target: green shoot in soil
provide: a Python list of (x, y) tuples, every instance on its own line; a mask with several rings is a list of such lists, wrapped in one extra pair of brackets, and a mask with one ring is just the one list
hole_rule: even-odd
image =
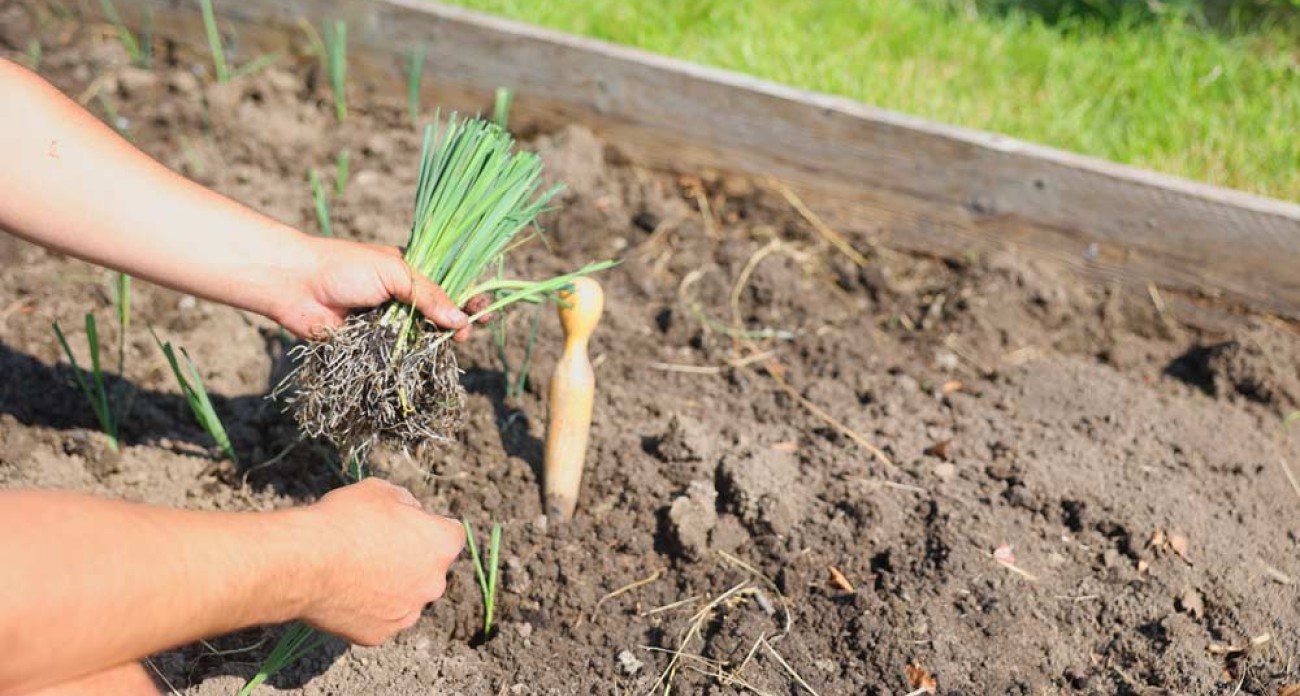
[(299, 659), (318, 646), (323, 642), (324, 636), (306, 624), (294, 621), (286, 630), (273, 649), (271, 654), (254, 675), (238, 692), (238, 696), (248, 696), (260, 685), (272, 676)]
[(138, 40), (135, 35), (124, 23), (111, 0), (100, 0), (101, 7), (107, 20), (113, 25), (123, 46), (134, 65), (143, 68), (149, 68), (152, 60), (152, 13), (146, 10), (146, 23), (144, 31)]
[(336, 162), (335, 195), (342, 197), (345, 193), (349, 178), (350, 160), (350, 152), (348, 148), (343, 148), (338, 153)]
[(347, 24), (343, 21), (335, 21), (331, 24), (326, 22), (324, 33), (324, 45), (329, 78), (334, 98), (337, 122), (342, 123), (346, 121), (347, 114), (346, 91), (347, 60), (346, 56), (347, 46)]
[(238, 463), (238, 459), (225, 429), (210, 399), (198, 369), (184, 348), (180, 349), (181, 357), (185, 360), (182, 366), (171, 343), (161, 341), (155, 333), (155, 340), (167, 359), (179, 383), (183, 394), (198, 422), (214, 440), (225, 456), (233, 462)]
[(408, 66), (408, 83), (407, 87), (408, 97), (408, 109), (412, 125), (418, 127), (420, 111), (420, 102), (422, 79), (425, 56), (425, 49), (421, 46), (414, 48), (409, 57)]
[(502, 368), (506, 399), (514, 399), (522, 396), (527, 384), (531, 359), (540, 325), (542, 306), (535, 310), (531, 323), (525, 346), (525, 352), (518, 372), (513, 379), (506, 351), (506, 346), (508, 341), (506, 319), (504, 315), (492, 322), (492, 328), (493, 338)]
[(107, 391), (100, 360), (98, 333), (93, 315), (88, 313), (85, 316), (85, 327), (92, 364), (92, 382), (88, 382), (78, 364), (58, 323), (54, 322), (53, 327), (59, 342), (73, 369), (73, 373), (78, 385), (90, 404), (103, 431), (108, 437), (110, 446), (113, 451), (119, 451), (118, 424)]
[(231, 79), (237, 79), (257, 72), (272, 65), (280, 59), (284, 54), (281, 50), (274, 53), (262, 55), (242, 66), (235, 69), (230, 76)]
[(494, 615), (498, 573), (501, 527), (500, 523), (493, 523), (490, 538), (488, 564), (485, 566), (479, 553), (471, 524), (467, 521), (463, 521), (466, 533), (466, 541), (469, 549), (481, 590), (484, 607), (484, 622), (483, 635), (485, 639), (490, 635)]
[(200, 0), (201, 11), (206, 35), (213, 61), (216, 79), (220, 83), (227, 83), (231, 77), (226, 59), (221, 37), (217, 27), (212, 4), (212, 0)]
[(322, 235), (328, 237), (334, 237), (328, 199), (323, 183), (315, 170), (309, 170), (309, 179), (320, 229)]
[(42, 43), (37, 39), (31, 39), (28, 43), (26, 54), (26, 66), (33, 71), (38, 71), (40, 67), (43, 55)]
[(513, 91), (505, 87), (498, 87), (495, 94), (494, 111), (493, 121), (503, 129), (508, 128), (509, 113), (513, 102)]
[(119, 325), (118, 366), (119, 377), (124, 377), (125, 348), (126, 340), (130, 328), (131, 318), (131, 284), (132, 278), (129, 274), (119, 272), (116, 277), (115, 307)]

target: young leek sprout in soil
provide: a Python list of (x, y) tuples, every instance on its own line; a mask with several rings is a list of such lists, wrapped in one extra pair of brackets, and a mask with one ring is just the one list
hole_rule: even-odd
[(108, 436), (110, 448), (115, 452), (119, 451), (118, 426), (112, 403), (109, 398), (100, 359), (98, 334), (94, 316), (88, 312), (85, 316), (85, 327), (92, 364), (91, 381), (89, 383), (79, 367), (66, 338), (58, 323), (54, 322), (53, 327), (59, 342), (73, 368), (74, 377), (79, 387), (90, 404), (103, 431)]
[(346, 55), (347, 45), (347, 24), (343, 21), (335, 21), (324, 25), (324, 46), (326, 54), (327, 69), (335, 104), (336, 118), (339, 123), (345, 122), (347, 115), (346, 85), (347, 65)]
[(27, 47), (25, 64), (33, 72), (39, 71), (42, 62), (43, 54), (42, 44), (39, 40), (33, 38), (28, 43)]
[(216, 79), (220, 83), (227, 83), (230, 79), (230, 73), (226, 59), (220, 34), (216, 22), (212, 4), (212, 0), (200, 0), (201, 12), (208, 44), (212, 55)]
[(499, 554), (501, 537), (501, 525), (497, 522), (492, 527), (488, 552), (488, 562), (485, 566), (479, 552), (471, 524), (467, 521), (462, 521), (466, 534), (466, 543), (470, 553), (480, 587), (484, 608), (484, 616), (483, 639), (488, 638), (491, 633), (498, 583)]
[(499, 87), (496, 91), (495, 96), (493, 121), (503, 129), (508, 129), (508, 124), (509, 114), (513, 101), (513, 91), (505, 87)]
[(321, 234), (327, 237), (333, 237), (332, 222), (327, 195), (323, 183), (315, 170), (309, 170), (309, 180)]
[(232, 70), (227, 60), (219, 29), (218, 29), (212, 4), (212, 0), (200, 0), (200, 7), (207, 40), (213, 60), (214, 74), (218, 83), (226, 83), (230, 81), (256, 72), (271, 65), (283, 57), (284, 53), (280, 51), (274, 53), (261, 55), (238, 69)]
[(149, 68), (152, 60), (152, 12), (146, 7), (145, 28), (138, 40), (134, 33), (125, 25), (111, 0), (100, 0), (101, 7), (106, 18), (114, 27), (123, 46), (134, 65), (143, 68)]
[(309, 626), (300, 622), (293, 622), (276, 644), (267, 660), (260, 666), (256, 674), (245, 683), (238, 693), (238, 696), (248, 696), (261, 684), (320, 645), (325, 636), (316, 631)]
[(425, 56), (425, 51), (422, 46), (414, 48), (409, 57), (408, 68), (408, 82), (407, 86), (408, 98), (408, 110), (412, 125), (418, 127), (419, 122), (421, 87)]
[[(454, 114), (441, 129), (432, 124), (426, 129), (416, 193), (415, 216), (404, 256), (410, 267), (441, 287), (458, 307), (479, 295), (487, 295), (491, 302), (472, 321), (520, 302), (541, 300), (567, 287), (575, 278), (612, 267), (613, 261), (595, 262), (572, 273), (540, 281), (482, 278), (489, 266), (527, 238), (522, 236), (559, 188), (541, 191), (541, 161), (535, 153), (516, 150), (512, 136), (497, 125), (481, 119), (458, 119)], [(352, 316), (323, 341), (311, 342), (296, 349), (300, 364), (276, 392), (292, 387), (295, 418), (307, 436), (328, 438), (342, 449), (363, 451), (380, 438), (404, 445), (448, 440), (461, 425), (464, 396), (449, 333), (435, 329), (412, 306), (392, 302)]]
[(182, 366), (171, 343), (161, 341), (155, 333), (155, 340), (165, 356), (197, 421), (213, 439), (226, 457), (233, 462), (239, 463), (227, 433), (210, 399), (197, 367), (184, 349), (179, 350), (185, 362)]
[(344, 148), (338, 152), (336, 163), (335, 195), (342, 196), (345, 194), (349, 179), (350, 161), (350, 149)]
[(116, 276), (116, 290), (115, 294), (116, 306), (116, 312), (119, 324), (118, 369), (119, 378), (124, 378), (125, 346), (131, 323), (131, 284), (132, 278), (129, 274), (119, 272)]

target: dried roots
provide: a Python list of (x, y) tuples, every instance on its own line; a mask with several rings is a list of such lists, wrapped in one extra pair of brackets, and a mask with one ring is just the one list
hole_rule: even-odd
[(344, 451), (362, 452), (379, 439), (408, 447), (430, 440), (446, 441), (461, 428), (465, 396), (459, 380), (460, 373), (451, 344), (435, 332), (421, 332), (396, 359), (397, 327), (381, 325), (382, 308), (352, 316), (323, 341), (310, 342), (293, 349), (299, 365), (275, 392), (287, 391), (295, 419), (306, 436), (327, 438)]

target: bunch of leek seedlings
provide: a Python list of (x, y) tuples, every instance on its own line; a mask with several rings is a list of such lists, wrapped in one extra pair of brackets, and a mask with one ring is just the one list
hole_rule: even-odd
[[(577, 277), (609, 268), (613, 261), (594, 262), (572, 273), (540, 281), (484, 277), (486, 271), (536, 231), (534, 220), (560, 188), (542, 190), (540, 157), (533, 153), (516, 149), (514, 139), (501, 126), (479, 118), (458, 119), (454, 114), (444, 123), (426, 127), (414, 207), (415, 213), (404, 257), (412, 268), (440, 286), (457, 306), (464, 306), (472, 298), (486, 294), (491, 300), (471, 321), (523, 301), (542, 301), (568, 286)], [(326, 438), (345, 451), (363, 452), (380, 438), (401, 445), (447, 440), (460, 429), (465, 401), (454, 352), (448, 341), (453, 334), (430, 325), (412, 306), (395, 302), (353, 315), (324, 340), (307, 343), (295, 349), (300, 364), (277, 391), (289, 391), (296, 420), (306, 435)]]

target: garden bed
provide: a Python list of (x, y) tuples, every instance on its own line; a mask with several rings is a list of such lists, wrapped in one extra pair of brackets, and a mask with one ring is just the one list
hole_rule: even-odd
[[(477, 585), (468, 562), (455, 566), (446, 597), (413, 629), (382, 648), (351, 648), (332, 641), (265, 687), (300, 693), (648, 693), (681, 649), (673, 684), (677, 693), (734, 693), (719, 668), (765, 694), (902, 694), (937, 680), (938, 693), (1275, 693), (1300, 679), (1300, 517), (1284, 466), (1300, 471), (1299, 436), (1282, 431), (1279, 418), (1300, 407), (1300, 339), (1293, 325), (1268, 316), (1240, 316), (1216, 329), (1185, 324), (1158, 292), (1134, 295), (1007, 246), (964, 254), (915, 254), (857, 234), (849, 240), (864, 258), (848, 256), (778, 183), (705, 171), (658, 173), (580, 127), (535, 126), (524, 120), (517, 127), (568, 191), (545, 221), (551, 248), (534, 244), (514, 257), (516, 275), (541, 277), (611, 256), (624, 263), (603, 275), (607, 313), (591, 347), (599, 388), (579, 515), (564, 526), (546, 522), (539, 491), (545, 404), (543, 381), (507, 402), (497, 352), (486, 330), (460, 352), (470, 397), (469, 427), (460, 443), (412, 452), (375, 451), (375, 472), (412, 489), (428, 509), (505, 527), (498, 632), (482, 641)], [(262, 318), (137, 283), (135, 322), (190, 350), (246, 464), (222, 463), (193, 421), (152, 338), (141, 328), (127, 341), (126, 376), (137, 392), (120, 456), (109, 453), (49, 327), (96, 311), (111, 345), (109, 274), (5, 236), (0, 239), (0, 485), (59, 487), (189, 508), (266, 509), (310, 502), (343, 480), (335, 452), (299, 439), (291, 419), (265, 396), (285, 370), (283, 336)], [(227, 85), (213, 85), (193, 68), (204, 60), (179, 48), (161, 53), (153, 70), (134, 69), (108, 31), (0, 2), (0, 49), (17, 58), (39, 31), (42, 74), (113, 121), (161, 162), (292, 225), (316, 229), (306, 168), (328, 170), (341, 147), (352, 151), (352, 184), (333, 204), (336, 235), (397, 244), (406, 237), (420, 136), (407, 119), (404, 95), (356, 88), (349, 120), (340, 126), (311, 62), (290, 60)], [(155, 656), (151, 664), (181, 694), (233, 693), (267, 653), (281, 629), (254, 630)], [(532, 375), (542, 381), (559, 353), (559, 325), (549, 313), (542, 320)], [(527, 309), (510, 320), (516, 339), (528, 329)], [(522, 361), (522, 340), (508, 351), (514, 367)]]

